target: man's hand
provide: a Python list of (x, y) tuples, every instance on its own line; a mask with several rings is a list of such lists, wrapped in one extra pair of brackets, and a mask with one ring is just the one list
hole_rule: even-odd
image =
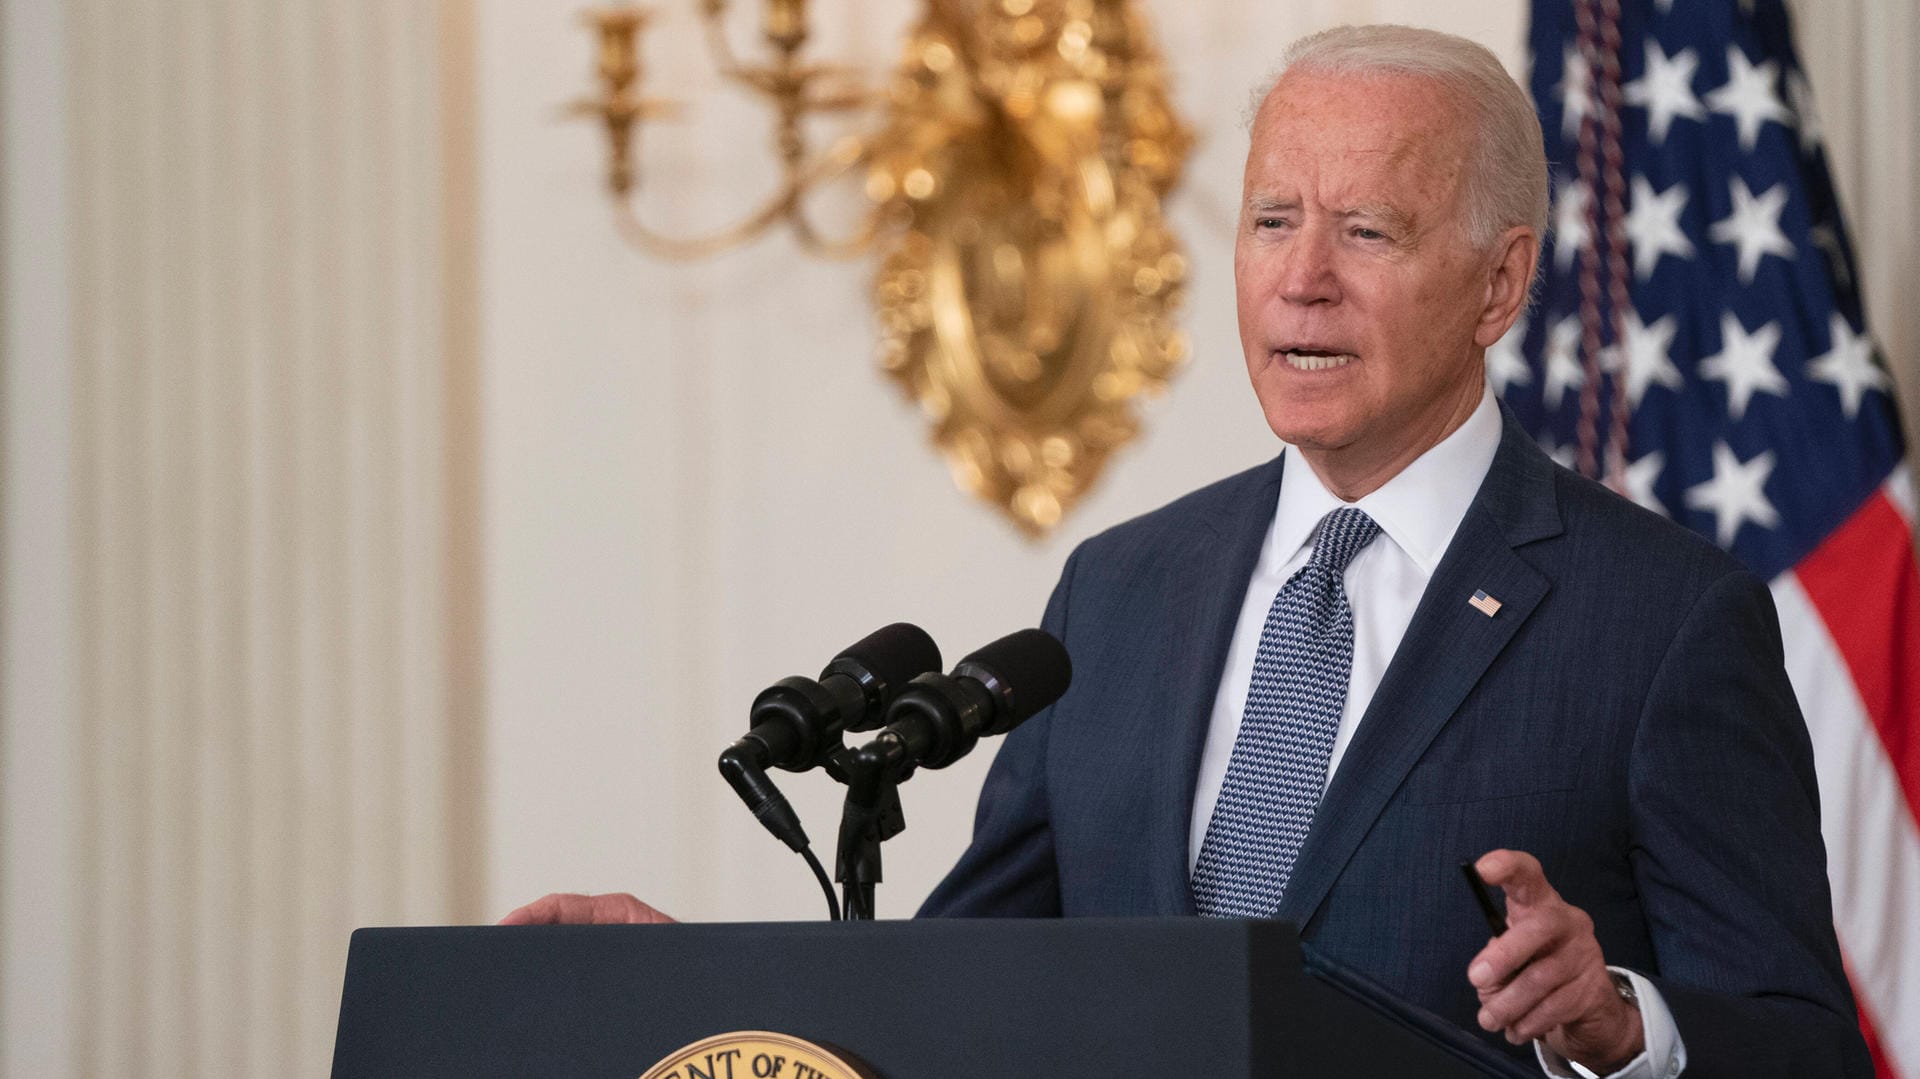
[(500, 920), (499, 925), (621, 924), (667, 924), (676, 920), (628, 894), (617, 893), (590, 895), (556, 893), (548, 895), (511, 912)]
[(1645, 1040), (1638, 1008), (1615, 991), (1588, 914), (1564, 901), (1547, 881), (1538, 860), (1522, 851), (1496, 850), (1482, 856), (1475, 864), (1484, 880), (1505, 890), (1508, 931), (1492, 940), (1469, 964), (1468, 976), (1482, 1002), (1478, 1020), (1483, 1029), (1503, 1032), (1513, 1045), (1540, 1039), (1553, 1051), (1604, 1076), (1617, 1070), (1642, 1052)]

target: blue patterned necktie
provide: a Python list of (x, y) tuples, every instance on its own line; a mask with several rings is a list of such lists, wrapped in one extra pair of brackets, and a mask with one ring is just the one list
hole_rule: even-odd
[(1326, 515), (1310, 560), (1285, 583), (1268, 611), (1256, 655), (1242, 723), (1191, 880), (1196, 906), (1202, 915), (1221, 917), (1271, 917), (1277, 909), (1326, 783), (1328, 764), (1346, 699), (1353, 652), (1353, 622), (1342, 574), (1354, 556), (1379, 533), (1379, 526), (1360, 509), (1345, 506)]

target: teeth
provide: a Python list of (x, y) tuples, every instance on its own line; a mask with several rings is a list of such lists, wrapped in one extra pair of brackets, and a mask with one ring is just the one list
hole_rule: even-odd
[(1355, 358), (1350, 354), (1327, 355), (1323, 354), (1311, 354), (1296, 352), (1287, 352), (1283, 354), (1290, 366), (1298, 370), (1307, 371), (1317, 371), (1344, 366)]

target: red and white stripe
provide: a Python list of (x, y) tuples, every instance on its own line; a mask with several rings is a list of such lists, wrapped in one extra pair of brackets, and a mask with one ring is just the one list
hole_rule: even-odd
[(1837, 930), (1881, 1077), (1920, 1078), (1920, 568), (1914, 553), (1915, 497), (1909, 471), (1902, 464), (1863, 507), (1794, 568), (1770, 583), (1782, 624), (1788, 672), (1810, 731), (1819, 783)]

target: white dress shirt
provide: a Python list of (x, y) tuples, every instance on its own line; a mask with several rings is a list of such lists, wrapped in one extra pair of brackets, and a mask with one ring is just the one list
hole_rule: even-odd
[[(1197, 862), (1241, 725), (1255, 658), (1268, 612), (1284, 583), (1309, 560), (1323, 517), (1345, 504), (1359, 507), (1380, 526), (1381, 533), (1350, 561), (1343, 579), (1354, 623), (1354, 649), (1345, 704), (1328, 764), (1329, 783), (1382, 679), (1432, 575), (1489, 470), (1502, 438), (1502, 418), (1490, 392), (1483, 391), (1482, 400), (1461, 426), (1373, 492), (1349, 504), (1329, 492), (1299, 453), (1289, 447), (1276, 507), (1234, 629), (1200, 761), (1189, 834), (1189, 872)], [(1648, 1050), (1614, 1075), (1622, 1079), (1672, 1079), (1686, 1060), (1669, 1012), (1657, 990), (1641, 977), (1627, 971), (1637, 990)], [(1550, 1075), (1571, 1076), (1576, 1073), (1536, 1041), (1541, 1065)]]

